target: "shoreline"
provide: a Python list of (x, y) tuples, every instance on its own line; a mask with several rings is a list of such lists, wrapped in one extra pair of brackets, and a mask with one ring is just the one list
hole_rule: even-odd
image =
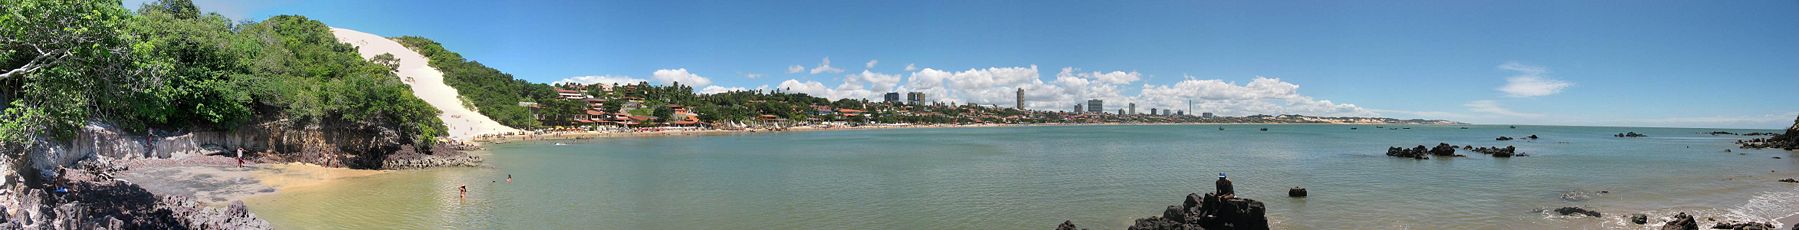
[[(800, 126), (790, 127), (783, 130), (765, 129), (744, 129), (736, 130), (714, 129), (679, 130), (639, 131), (542, 131), (538, 133), (527, 132), (526, 134), (481, 136), (473, 139), (470, 143), (483, 144), (498, 144), (527, 141), (564, 140), (579, 140), (601, 138), (692, 136), (719, 135), (744, 135), (791, 132), (846, 131), (900, 129), (949, 129), (972, 128), (1029, 127), (1097, 126), (1193, 126), (1216, 125), (1393, 125), (1416, 126), (1440, 126), (1444, 127), (1463, 126), (1497, 126), (1495, 125), (1460, 125), (1426, 124), (1366, 123), (1123, 123), (1114, 122), (1110, 123), (1045, 123), (1023, 124), (971, 124), (967, 125), (951, 124), (909, 125), (880, 125), (844, 126), (824, 128), (809, 126)], [(640, 130), (666, 128), (640, 128)]]

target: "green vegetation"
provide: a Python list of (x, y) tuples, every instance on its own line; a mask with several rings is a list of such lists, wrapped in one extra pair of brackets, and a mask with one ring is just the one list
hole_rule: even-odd
[(0, 140), (10, 144), (39, 134), (67, 139), (86, 121), (102, 121), (139, 132), (147, 128), (182, 129), (233, 129), (257, 120), (283, 120), (300, 124), (343, 124), (394, 127), (415, 142), (433, 140), (445, 130), (434, 109), (412, 95), (410, 89), (392, 74), (390, 67), (363, 60), (349, 44), (338, 43), (325, 24), (299, 16), (275, 16), (264, 21), (235, 23), (217, 14), (203, 14), (187, 0), (167, 0), (144, 5), (136, 14), (129, 13), (116, 1), (92, 0), (47, 1), (29, 0), (0, 0), (0, 69), (7, 72), (0, 76), (0, 101), (8, 103), (0, 117)]
[(444, 80), (446, 84), (456, 89), (466, 102), (472, 103), (478, 112), (504, 125), (519, 128), (543, 127), (527, 108), (518, 106), (518, 102), (537, 102), (544, 105), (552, 104), (556, 95), (553, 88), (546, 84), (532, 83), (519, 79), (515, 79), (510, 75), (477, 62), (464, 59), (461, 55), (447, 50), (439, 43), (422, 37), (404, 36), (393, 39), (428, 58), (430, 66), (444, 73)]

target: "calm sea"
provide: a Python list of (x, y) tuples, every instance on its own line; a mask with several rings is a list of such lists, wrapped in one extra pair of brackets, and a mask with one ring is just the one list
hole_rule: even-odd
[[(1186, 194), (1210, 191), (1218, 173), (1229, 173), (1240, 196), (1264, 201), (1276, 229), (1542, 229), (1641, 228), (1624, 221), (1632, 214), (1650, 214), (1653, 223), (1676, 212), (1698, 213), (1704, 227), (1706, 218), (1767, 222), (1799, 212), (1799, 185), (1775, 181), (1799, 175), (1799, 155), (1782, 150), (1734, 150), (1732, 140), (1744, 137), (1701, 134), (1715, 129), (1521, 126), (1418, 126), (1330, 125), (1172, 125), (1164, 126), (1079, 126), (880, 130), (577, 140), (489, 145), (486, 151), (490, 167), (403, 171), (290, 190), (250, 200), (250, 208), (283, 229), (1049, 229), (1065, 220), (1093, 229), (1121, 229), (1137, 218), (1159, 215), (1167, 205), (1178, 204)], [(1434, 145), (1441, 142), (1459, 145), (1514, 146), (1531, 156), (1504, 159), (1463, 151), (1467, 158), (1416, 160), (1384, 156), (1388, 146)], [(1587, 207), (1605, 213), (1603, 218), (1553, 216), (1540, 210), (1567, 206)], [(1309, 188), (1310, 198), (1287, 198), (1284, 193), (1294, 185)], [(1495, 141), (1495, 136), (1518, 136), (1539, 135), (1539, 140)], [(1647, 138), (1616, 138), (1619, 132), (1645, 133)], [(456, 186), (468, 185), (469, 198), (457, 199)]]

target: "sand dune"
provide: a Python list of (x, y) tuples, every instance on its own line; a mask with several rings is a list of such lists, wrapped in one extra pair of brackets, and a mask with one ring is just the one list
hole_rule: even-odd
[(479, 135), (506, 132), (513, 132), (517, 130), (494, 121), (490, 118), (464, 107), (456, 89), (446, 85), (443, 81), (444, 74), (428, 65), (428, 59), (420, 54), (405, 47), (397, 42), (378, 35), (348, 29), (332, 28), (332, 32), (338, 40), (357, 46), (360, 54), (366, 59), (389, 52), (401, 61), (396, 74), (410, 86), (415, 96), (419, 97), (440, 111), (439, 116), (448, 128), (449, 138), (466, 142)]

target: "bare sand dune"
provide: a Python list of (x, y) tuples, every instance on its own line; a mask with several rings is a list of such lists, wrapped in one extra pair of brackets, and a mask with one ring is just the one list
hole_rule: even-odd
[(400, 43), (378, 35), (352, 30), (332, 27), (332, 32), (338, 40), (356, 46), (362, 57), (369, 59), (381, 54), (390, 53), (401, 61), (396, 74), (410, 85), (414, 95), (422, 99), (440, 111), (439, 116), (448, 128), (449, 137), (456, 140), (467, 142), (480, 135), (518, 131), (516, 129), (503, 125), (477, 112), (464, 107), (456, 89), (445, 84), (443, 80), (444, 74), (428, 65), (428, 59), (420, 54), (405, 47)]

